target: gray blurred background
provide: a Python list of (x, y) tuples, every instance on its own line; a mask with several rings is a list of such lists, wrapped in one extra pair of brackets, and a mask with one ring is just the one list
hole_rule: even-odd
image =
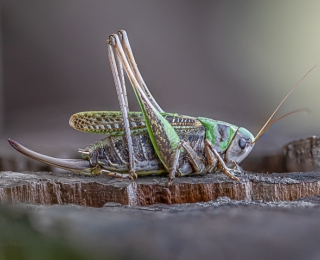
[[(2, 61), (0, 102), (1, 116), (0, 156), (17, 155), (5, 140), (9, 137), (37, 151), (65, 158), (70, 151), (82, 148), (103, 137), (79, 132), (69, 127), (68, 120), (73, 113), (90, 110), (119, 110), (106, 50), (105, 42), (109, 35), (123, 28), (127, 31), (140, 70), (149, 88), (158, 102), (165, 111), (195, 116), (203, 116), (224, 121), (245, 127), (256, 135), (275, 108), (293, 85), (312, 67), (320, 61), (320, 4), (319, 0), (293, 1), (248, 1), (169, 1), (131, 0), (115, 1), (74, 1), (68, 0), (44, 1), (40, 0), (24, 1), (1, 1), (1, 39)], [(288, 99), (277, 114), (278, 116), (301, 107), (308, 107), (312, 113), (292, 115), (276, 124), (260, 139), (250, 156), (274, 153), (290, 140), (320, 134), (319, 120), (320, 116), (320, 65), (301, 84)], [(131, 110), (139, 109), (137, 102), (129, 89)]]

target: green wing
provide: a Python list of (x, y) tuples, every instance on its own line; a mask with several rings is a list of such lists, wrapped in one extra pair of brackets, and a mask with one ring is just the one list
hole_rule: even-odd
[[(87, 112), (80, 112), (72, 115), (69, 121), (70, 126), (77, 130), (84, 132), (90, 133), (112, 135), (124, 135), (124, 130), (123, 119), (121, 111), (89, 111)], [(179, 115), (175, 113), (160, 113), (170, 124), (174, 129), (181, 128), (188, 128), (201, 127), (202, 123), (194, 117)], [(128, 117), (131, 133), (147, 130), (146, 124), (142, 112), (128, 112)]]

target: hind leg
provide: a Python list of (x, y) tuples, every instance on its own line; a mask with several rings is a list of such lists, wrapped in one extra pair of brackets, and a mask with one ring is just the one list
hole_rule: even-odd
[(119, 105), (122, 113), (125, 132), (129, 156), (129, 162), (130, 176), (133, 178), (137, 178), (137, 175), (135, 171), (135, 164), (133, 148), (132, 140), (129, 123), (128, 117), (128, 113), (129, 109), (127, 97), (125, 84), (123, 70), (123, 66), (122, 62), (117, 56), (117, 60), (114, 55), (113, 50), (108, 40), (107, 42), (107, 46), (109, 59), (112, 72), (117, 93)]
[(136, 78), (142, 89), (145, 93), (152, 104), (159, 112), (163, 112), (163, 111), (153, 97), (148, 88), (141, 75), (134, 57), (129, 41), (126, 31), (122, 30), (121, 30), (119, 31), (118, 32), (119, 38), (123, 49), (126, 55), (127, 55), (128, 61)]

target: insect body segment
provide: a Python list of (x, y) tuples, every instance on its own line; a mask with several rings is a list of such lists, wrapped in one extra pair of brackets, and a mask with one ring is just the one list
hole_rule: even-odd
[[(193, 117), (164, 112), (157, 103), (148, 89), (140, 73), (136, 63), (125, 31), (119, 31), (118, 34), (112, 34), (107, 42), (108, 54), (121, 111), (102, 111), (82, 112), (72, 115), (69, 122), (70, 126), (80, 131), (107, 135), (105, 138), (79, 151), (83, 156), (83, 160), (72, 160), (52, 158), (32, 151), (12, 140), (8, 139), (9, 143), (18, 151), (32, 158), (50, 165), (79, 173), (92, 175), (99, 174), (106, 174), (110, 176), (135, 179), (138, 175), (158, 174), (166, 172), (169, 174), (170, 183), (175, 177), (208, 172), (222, 171), (233, 180), (240, 180), (232, 173), (234, 169), (239, 169), (238, 164), (247, 157), (255, 143), (266, 130), (272, 117), (283, 102), (297, 85), (294, 86), (280, 104), (255, 138), (247, 129), (224, 122), (202, 117)], [(129, 79), (142, 112), (130, 112), (127, 98), (124, 77), (124, 70)]]
[(198, 119), (206, 128), (206, 138), (213, 144), (215, 148), (218, 152), (222, 152), (226, 150), (226, 149), (229, 145), (234, 135), (238, 128), (237, 126), (224, 122), (211, 119), (202, 117), (198, 117)]

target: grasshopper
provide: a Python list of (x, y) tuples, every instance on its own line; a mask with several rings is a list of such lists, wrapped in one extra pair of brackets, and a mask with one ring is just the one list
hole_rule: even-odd
[[(240, 181), (234, 173), (240, 170), (239, 163), (247, 157), (257, 141), (273, 123), (290, 114), (302, 111), (302, 109), (291, 112), (274, 121), (270, 122), (276, 112), (285, 100), (301, 81), (315, 66), (291, 89), (255, 137), (246, 129), (229, 123), (202, 117), (194, 117), (164, 112), (153, 97), (142, 77), (135, 61), (126, 32), (122, 30), (115, 34), (110, 35), (107, 44), (108, 55), (121, 111), (102, 111), (82, 112), (72, 115), (69, 122), (70, 126), (78, 130), (91, 133), (105, 134), (107, 137), (90, 145), (85, 149), (78, 149), (84, 159), (59, 159), (43, 155), (30, 150), (13, 140), (8, 139), (9, 143), (18, 151), (29, 157), (52, 166), (81, 174), (92, 175), (105, 174), (110, 176), (133, 179), (143, 175), (168, 173), (170, 184), (176, 176), (184, 176), (194, 174), (210, 173), (219, 171), (223, 172), (233, 180)], [(133, 112), (129, 110), (125, 82), (124, 71), (129, 79), (141, 109), (141, 112)]]

